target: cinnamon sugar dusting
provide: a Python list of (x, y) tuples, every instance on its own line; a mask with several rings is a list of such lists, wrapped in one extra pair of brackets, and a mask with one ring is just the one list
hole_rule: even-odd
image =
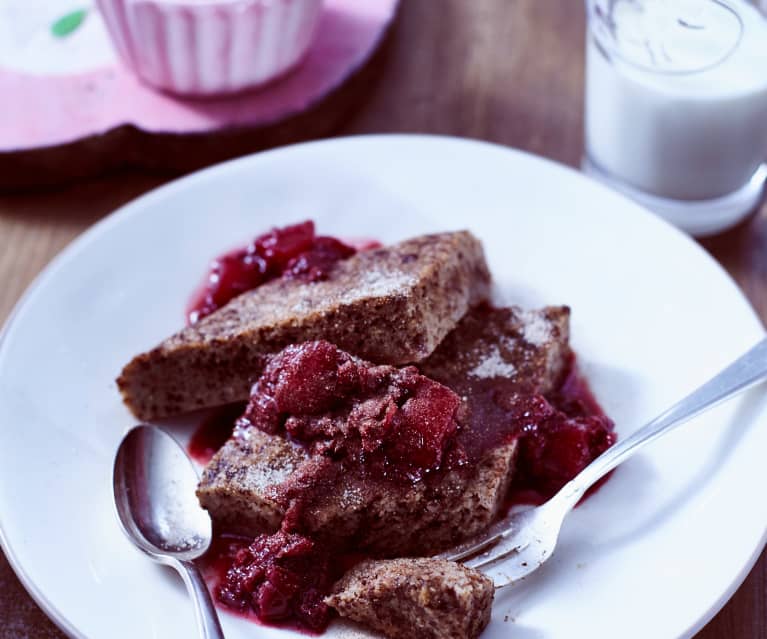
[(551, 322), (539, 311), (524, 310), (519, 312), (519, 317), (522, 323), (522, 336), (525, 341), (534, 346), (542, 346), (552, 339)]
[(246, 475), (243, 481), (244, 484), (253, 489), (264, 491), (269, 488), (283, 483), (297, 470), (297, 466), (292, 463), (288, 462), (281, 466), (275, 465), (254, 465), (246, 469)]
[(417, 279), (412, 273), (400, 271), (394, 271), (377, 268), (372, 268), (360, 276), (354, 287), (345, 291), (340, 298), (340, 303), (352, 303), (364, 298), (404, 294), (417, 283)]
[(514, 365), (504, 359), (499, 347), (494, 345), (475, 367), (468, 371), (469, 376), (481, 379), (499, 377), (511, 377), (516, 373), (516, 369)]

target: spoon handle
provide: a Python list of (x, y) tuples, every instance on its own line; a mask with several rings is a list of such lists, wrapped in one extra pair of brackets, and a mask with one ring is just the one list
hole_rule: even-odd
[(595, 482), (643, 447), (684, 422), (756, 384), (767, 379), (767, 338), (765, 338), (714, 377), (630, 436), (607, 450), (597, 458), (570, 482), (563, 487), (560, 493), (564, 499), (574, 505)]
[(195, 614), (199, 630), (200, 639), (224, 639), (224, 635), (219, 622), (218, 616), (206, 584), (197, 566), (191, 561), (179, 560), (173, 564), (181, 575), (194, 602)]

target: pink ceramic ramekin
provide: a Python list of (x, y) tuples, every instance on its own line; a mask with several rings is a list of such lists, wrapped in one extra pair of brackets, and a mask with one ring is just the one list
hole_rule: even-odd
[(309, 46), (322, 8), (322, 0), (96, 0), (116, 47), (123, 61), (148, 83), (166, 91), (187, 95), (211, 95), (235, 92), (263, 84), (283, 74), (299, 63)]

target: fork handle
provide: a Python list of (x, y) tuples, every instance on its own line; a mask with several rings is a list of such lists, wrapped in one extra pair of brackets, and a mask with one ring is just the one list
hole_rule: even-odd
[(562, 488), (557, 496), (567, 500), (574, 506), (591, 486), (606, 474), (645, 446), (684, 422), (756, 384), (767, 379), (767, 337), (757, 344), (714, 377), (630, 436), (609, 448)]

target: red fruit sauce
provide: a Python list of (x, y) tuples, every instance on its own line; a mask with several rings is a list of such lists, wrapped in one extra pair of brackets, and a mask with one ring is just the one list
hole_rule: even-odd
[(253, 388), (250, 401), (243, 416), (238, 422), (239, 427), (256, 427), (270, 434), (286, 433), (289, 438), (306, 446), (313, 455), (321, 455), (387, 478), (404, 478), (417, 482), (425, 473), (439, 469), (458, 428), (456, 416), (461, 400), (452, 390), (418, 373), (416, 367), (377, 366), (352, 357), (325, 340), (289, 346), (273, 357)]
[(218, 408), (199, 425), (193, 433), (187, 448), (188, 454), (201, 465), (207, 464), (218, 450), (222, 447), (232, 434), (236, 420), (243, 414), (246, 405), (243, 401)]
[(567, 375), (559, 388), (547, 398), (533, 395), (522, 402), (529, 414), (518, 423), (519, 450), (513, 486), (509, 498), (510, 504), (541, 504), (554, 495), (563, 486), (616, 441), (613, 422), (606, 416), (594, 397), (585, 379), (579, 372), (573, 356)]
[[(229, 252), (213, 260), (204, 284), (192, 299), (187, 310), (188, 323), (193, 324), (223, 306), (232, 299), (242, 293), (281, 276), (308, 281), (318, 281), (326, 278), (331, 267), (338, 261), (347, 258), (356, 253), (356, 249), (332, 237), (316, 236), (313, 222), (307, 221), (300, 224), (274, 229), (256, 238), (246, 247)], [(363, 248), (374, 248), (375, 244), (365, 242)]]
[(331, 564), (331, 554), (314, 541), (301, 535), (281, 531), (271, 535), (260, 535), (254, 539), (222, 535), (217, 538), (210, 554), (217, 558), (216, 565), (212, 565), (212, 571), (219, 577), (215, 593), (217, 600), (231, 609), (245, 615), (255, 614), (258, 620), (271, 624), (292, 626), (318, 632), (324, 630), (330, 619), (331, 611), (323, 601), (334, 581), (340, 577), (340, 567)]

